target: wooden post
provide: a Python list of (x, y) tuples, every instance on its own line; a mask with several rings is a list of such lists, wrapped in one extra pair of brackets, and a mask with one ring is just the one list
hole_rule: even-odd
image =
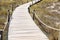
[(8, 9), (8, 16), (7, 14), (8, 18), (8, 23), (10, 20), (10, 11)]
[(1, 38), (0, 39), (1, 40), (3, 40), (3, 31), (0, 31)]
[(33, 21), (35, 18), (35, 10), (33, 10)]
[(33, 11), (33, 21), (35, 18), (35, 13)]

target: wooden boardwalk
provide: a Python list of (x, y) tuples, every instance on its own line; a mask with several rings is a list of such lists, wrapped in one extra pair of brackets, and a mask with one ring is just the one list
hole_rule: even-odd
[[(25, 4), (18, 6), (20, 7), (17, 7), (13, 13), (12, 17), (9, 28), (8, 36), (8, 40), (49, 40), (47, 36), (42, 32), (34, 22), (31, 17), (28, 11), (28, 7), (33, 3), (31, 2)], [(38, 2), (37, 0), (36, 2)], [(35, 1), (34, 2), (35, 4)]]

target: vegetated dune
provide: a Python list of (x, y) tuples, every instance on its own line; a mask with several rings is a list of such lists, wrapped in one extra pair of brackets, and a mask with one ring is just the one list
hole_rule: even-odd
[[(47, 25), (54, 28), (59, 29), (60, 25), (60, 11), (59, 13), (60, 9), (60, 2), (57, 2), (60, 0), (53, 0), (55, 1), (51, 0), (45, 0), (43, 1), (38, 3), (30, 7), (30, 14), (32, 14), (32, 11), (35, 10), (35, 12), (42, 22), (43, 22)], [(41, 30), (46, 30), (44, 31), (48, 33), (47, 34), (50, 40), (57, 40), (58, 38), (58, 34), (59, 36), (58, 31), (50, 29), (51, 28), (39, 26), (40, 27), (44, 28)]]
[[(17, 0), (19, 1), (15, 0), (11, 1), (13, 0), (0, 0), (0, 24), (7, 22), (6, 21), (7, 15), (10, 13), (12, 15), (13, 10), (18, 6), (28, 2), (32, 0), (30, 0), (26, 1), (28, 0)], [(8, 11), (9, 9), (9, 13)], [(3, 19), (4, 17), (4, 21)]]
[[(27, 0), (13, 0), (14, 1), (10, 0), (0, 0), (0, 29), (4, 29), (7, 18), (7, 16), (10, 12), (10, 15), (12, 15), (12, 13), (17, 6), (18, 8), (18, 6), (23, 4), (26, 3), (27, 3), (27, 1)], [(7, 29), (9, 28), (6, 28), (3, 33), (3, 40), (7, 40), (7, 34), (8, 36), (7, 32)], [(29, 3), (29, 1), (30, 1), (32, 0), (28, 0)], [(8, 12), (8, 10), (9, 10), (9, 11)]]

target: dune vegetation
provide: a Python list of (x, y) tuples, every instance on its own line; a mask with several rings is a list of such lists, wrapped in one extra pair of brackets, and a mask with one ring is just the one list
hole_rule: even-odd
[[(31, 6), (30, 8), (30, 12), (31, 16), (33, 15), (32, 12), (36, 13), (40, 20), (46, 24), (47, 25), (54, 28), (59, 29), (60, 25), (60, 10), (59, 12), (60, 8), (59, 9), (60, 5), (60, 0), (42, 0), (42, 1), (36, 4)], [(49, 38), (51, 40), (58, 40), (58, 35), (59, 35), (58, 31), (51, 29), (47, 27), (41, 26), (37, 20), (36, 19), (34, 20), (39, 27), (40, 28), (45, 32), (46, 32), (46, 34)]]
[[(0, 0), (0, 25), (2, 25), (6, 22), (8, 14), (10, 13), (11, 16), (12, 14), (12, 13), (17, 6), (18, 8), (18, 6), (28, 2), (32, 0), (27, 0), (29, 1), (25, 0), (17, 0), (19, 1), (15, 0)], [(8, 10), (9, 10), (9, 11), (8, 12)]]
[[(29, 1), (25, 0), (0, 0), (0, 29), (5, 30), (3, 32), (3, 40), (7, 40), (7, 37), (8, 33), (7, 35), (8, 29), (8, 25), (5, 23), (7, 23), (7, 19), (9, 14), (12, 15), (13, 12), (16, 7), (18, 7), (18, 6), (28, 2), (32, 0), (27, 0)], [(4, 29), (4, 28), (5, 28), (6, 29)], [(0, 30), (0, 31), (1, 31), (2, 30)]]

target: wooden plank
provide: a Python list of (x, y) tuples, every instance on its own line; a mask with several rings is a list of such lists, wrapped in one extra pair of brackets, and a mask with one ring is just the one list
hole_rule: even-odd
[[(10, 23), (9, 32), (8, 36), (8, 40), (49, 40), (46, 35), (42, 32), (34, 22), (30, 15), (28, 11), (28, 7), (33, 3), (31, 2), (24, 4), (16, 8), (14, 12), (13, 11), (12, 19)], [(37, 0), (36, 2), (38, 2)], [(35, 3), (35, 2), (34, 1), (34, 3)]]

